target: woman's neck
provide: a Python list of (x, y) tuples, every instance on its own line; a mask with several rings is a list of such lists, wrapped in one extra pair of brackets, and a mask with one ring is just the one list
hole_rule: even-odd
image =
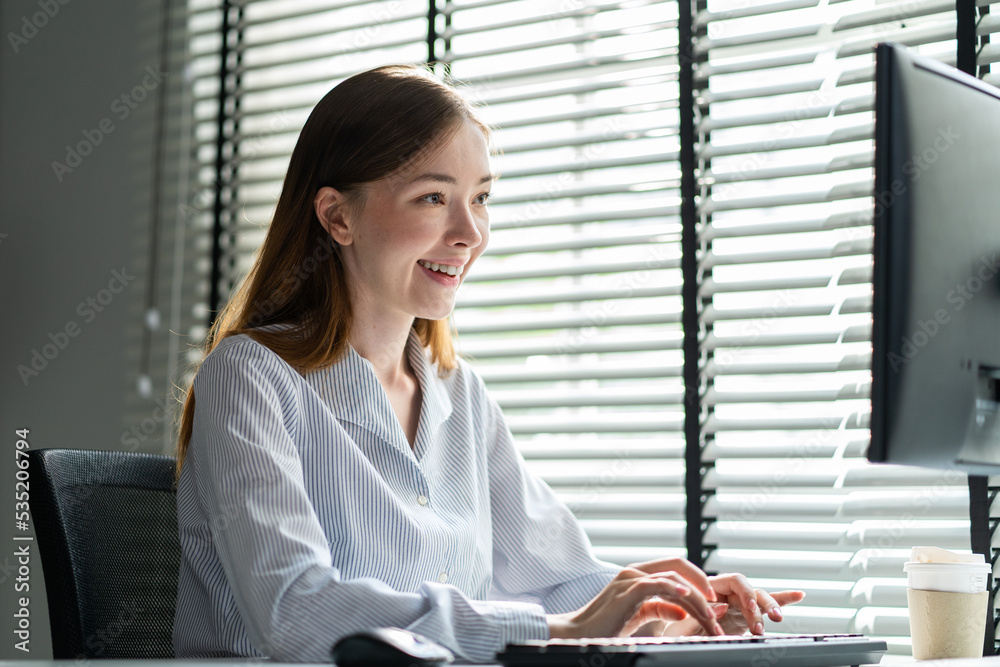
[(407, 361), (406, 352), (407, 341), (413, 324), (413, 319), (388, 322), (383, 318), (378, 319), (367, 317), (362, 313), (355, 313), (349, 337), (349, 341), (354, 350), (373, 365), (376, 374), (383, 386), (388, 388), (399, 384), (412, 376), (412, 372)]
[(422, 400), (421, 391), (414, 369), (410, 365), (406, 351), (407, 341), (414, 321), (389, 323), (384, 321), (378, 322), (363, 317), (353, 322), (349, 340), (355, 351), (373, 365), (376, 376), (383, 388), (411, 448), (415, 446)]

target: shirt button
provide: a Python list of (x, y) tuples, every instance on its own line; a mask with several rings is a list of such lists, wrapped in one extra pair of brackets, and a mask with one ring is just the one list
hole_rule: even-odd
[(422, 506), (423, 506), (427, 505), (428, 501), (427, 497), (423, 495), (419, 495), (417, 499), (417, 502)]
[(443, 584), (447, 582), (448, 576), (446, 572), (442, 572), (439, 574), (438, 581)]

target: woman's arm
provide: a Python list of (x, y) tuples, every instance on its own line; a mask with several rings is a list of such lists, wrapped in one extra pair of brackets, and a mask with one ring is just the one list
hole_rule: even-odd
[(497, 589), (508, 595), (535, 594), (548, 613), (548, 624), (551, 637), (586, 637), (627, 636), (653, 628), (661, 630), (672, 621), (686, 620), (682, 626), (685, 633), (724, 634), (718, 621), (731, 609), (738, 609), (751, 632), (762, 633), (762, 610), (774, 620), (781, 620), (780, 606), (802, 600), (802, 592), (786, 591), (772, 595), (751, 586), (744, 576), (734, 574), (708, 577), (702, 570), (683, 558), (662, 559), (621, 568), (595, 559), (587, 537), (572, 512), (556, 498), (551, 489), (527, 470), (496, 402), (486, 398), (490, 407), (490, 478), (494, 531), (494, 571)]
[(593, 554), (589, 540), (575, 516), (544, 482), (528, 471), (498, 405), (487, 394), (478, 377), (472, 384), (475, 400), (481, 401), (485, 415), (483, 433), (488, 453), (489, 478), (494, 550), (494, 588), (504, 597), (536, 599), (550, 613), (573, 611), (589, 601), (619, 573), (621, 567), (597, 559)]

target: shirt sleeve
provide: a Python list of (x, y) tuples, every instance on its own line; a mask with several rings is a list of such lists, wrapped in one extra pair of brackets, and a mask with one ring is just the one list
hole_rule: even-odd
[(486, 395), (481, 387), (488, 412), (486, 436), (489, 442), (489, 474), (494, 543), (494, 586), (499, 595), (508, 599), (531, 599), (541, 604), (547, 613), (560, 613), (579, 609), (599, 593), (622, 568), (594, 557), (589, 539), (571, 510), (558, 499), (548, 485), (528, 470), (497, 403)]
[(515, 602), (472, 601), (450, 585), (427, 582), (417, 592), (399, 592), (374, 579), (344, 580), (332, 560), (323, 530), (304, 484), (302, 465), (295, 439), (300, 426), (294, 372), (270, 351), (255, 343), (240, 341), (207, 358), (194, 382), (196, 402), (193, 437), (185, 464), (204, 512), (209, 519), (211, 536), (243, 624), (254, 647), (266, 655), (282, 661), (329, 662), (331, 648), (339, 638), (360, 629), (379, 626), (412, 627), (469, 660), (488, 661), (508, 642), (547, 636), (543, 611), (535, 605)]

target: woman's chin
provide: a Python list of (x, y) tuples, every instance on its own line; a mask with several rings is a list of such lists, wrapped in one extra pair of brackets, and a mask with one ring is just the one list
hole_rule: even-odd
[(416, 317), (428, 320), (441, 320), (450, 317), (454, 309), (454, 300), (452, 298), (446, 302), (442, 301), (428, 306), (428, 307), (419, 309), (417, 313)]

